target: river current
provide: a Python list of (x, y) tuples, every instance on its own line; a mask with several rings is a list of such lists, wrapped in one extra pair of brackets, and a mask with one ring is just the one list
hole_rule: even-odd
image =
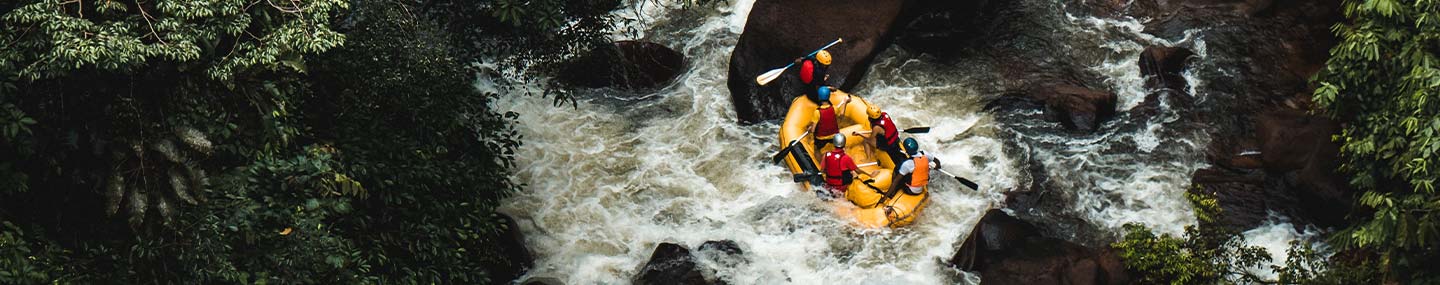
[[(992, 113), (984, 105), (1001, 94), (983, 94), (985, 81), (969, 75), (988, 67), (937, 63), (893, 46), (879, 55), (869, 73), (851, 93), (866, 97), (889, 111), (901, 127), (930, 126), (931, 133), (914, 136), (927, 151), (943, 159), (946, 170), (981, 183), (977, 192), (948, 180), (936, 180), (930, 205), (912, 226), (893, 230), (858, 230), (835, 218), (827, 205), (791, 181), (787, 169), (767, 162), (777, 149), (777, 124), (737, 125), (725, 83), (730, 53), (743, 28), (753, 0), (736, 0), (711, 8), (686, 8), (643, 0), (615, 13), (630, 20), (614, 38), (647, 40), (672, 47), (688, 57), (688, 69), (671, 85), (643, 94), (613, 90), (573, 90), (578, 106), (554, 107), (550, 98), (523, 94), (530, 90), (496, 88), (499, 78), (482, 78), (476, 87), (505, 94), (495, 107), (520, 114), (518, 128), (524, 138), (514, 179), (525, 184), (522, 192), (507, 200), (500, 210), (516, 218), (537, 263), (527, 276), (556, 278), (568, 284), (627, 284), (661, 241), (695, 247), (708, 240), (734, 240), (744, 251), (745, 260), (736, 262), (701, 255), (700, 262), (730, 284), (799, 284), (878, 283), (929, 284), (978, 283), (978, 276), (943, 266), (986, 210), (1004, 206), (1004, 191), (1030, 186), (1038, 176), (1052, 177), (1047, 184), (1066, 204), (1061, 214), (1077, 217), (1089, 228), (1116, 234), (1124, 223), (1143, 223), (1162, 233), (1177, 234), (1196, 220), (1184, 195), (1192, 171), (1207, 166), (1202, 153), (1209, 138), (1183, 112), (1162, 105), (1160, 115), (1142, 117), (1123, 114), (1140, 104), (1147, 92), (1136, 60), (1145, 45), (1183, 46), (1197, 52), (1198, 60), (1185, 75), (1196, 103), (1210, 100), (1204, 81), (1227, 72), (1207, 62), (1202, 30), (1171, 40), (1143, 34), (1141, 20), (1099, 18), (1066, 12), (1059, 0), (1024, 0), (1048, 3), (1076, 46), (1084, 46), (1085, 65), (1105, 77), (1104, 87), (1119, 95), (1119, 115), (1091, 135), (1068, 134), (1038, 112)], [(1279, 218), (1245, 234), (1254, 243), (1283, 253), (1287, 241), (1314, 233), (1299, 233)]]

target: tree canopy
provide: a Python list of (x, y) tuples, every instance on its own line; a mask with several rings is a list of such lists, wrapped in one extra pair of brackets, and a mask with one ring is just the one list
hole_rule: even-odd
[(1440, 241), (1440, 195), (1436, 194), (1434, 183), (1440, 176), (1440, 101), (1435, 99), (1440, 90), (1440, 61), (1437, 57), (1437, 41), (1440, 37), (1440, 4), (1427, 0), (1346, 0), (1343, 7), (1347, 21), (1335, 25), (1334, 30), (1340, 41), (1331, 51), (1331, 57), (1314, 81), (1320, 86), (1313, 95), (1319, 112), (1344, 122), (1343, 132), (1335, 138), (1341, 143), (1342, 171), (1351, 174), (1350, 184), (1363, 191), (1358, 204), (1371, 213), (1359, 216), (1355, 224), (1338, 235), (1335, 241), (1347, 248), (1371, 248), (1381, 253), (1380, 263), (1390, 278), (1413, 279), (1428, 271)]
[[(609, 15), (619, 1), (498, 1), (286, 0), (150, 1), (134, 0), (20, 0), (0, 5), (0, 97), (0, 283), (99, 283), (156, 280), (181, 283), (502, 283), (507, 261), (498, 239), (503, 226), (493, 208), (521, 186), (509, 179), (520, 138), (512, 126), (515, 116), (490, 109), (496, 94), (479, 94), (471, 85), (477, 73), (471, 66), (477, 60), (501, 60), (520, 70), (570, 57), (601, 41), (615, 27)], [(553, 48), (528, 48), (534, 43), (549, 43)]]

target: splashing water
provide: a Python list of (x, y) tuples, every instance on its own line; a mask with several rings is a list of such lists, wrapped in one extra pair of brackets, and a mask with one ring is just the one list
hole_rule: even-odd
[[(1271, 262), (1264, 264), (1260, 264), (1258, 268), (1249, 268), (1245, 270), (1258, 277), (1268, 280), (1274, 280), (1278, 278), (1278, 274), (1270, 266), (1285, 266), (1288, 252), (1291, 241), (1305, 241), (1316, 243), (1320, 233), (1312, 227), (1308, 227), (1301, 231), (1297, 231), (1287, 218), (1271, 211), (1268, 218), (1262, 225), (1242, 233), (1248, 246), (1258, 246), (1264, 248), (1271, 258)], [(1325, 245), (1317, 243), (1317, 248), (1322, 252), (1328, 252)], [(1329, 259), (1328, 255), (1319, 258)]]

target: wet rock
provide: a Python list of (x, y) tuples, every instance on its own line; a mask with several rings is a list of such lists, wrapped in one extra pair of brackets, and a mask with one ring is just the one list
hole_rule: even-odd
[(685, 70), (685, 57), (677, 51), (656, 43), (640, 41), (618, 41), (607, 47), (597, 49), (586, 55), (565, 64), (557, 77), (560, 81), (570, 85), (594, 88), (615, 87), (626, 89), (644, 89), (660, 87), (673, 80)]
[(897, 37), (896, 43), (907, 50), (941, 56), (949, 56), (969, 48), (990, 37), (994, 27), (1002, 23), (1001, 13), (1010, 1), (994, 1), (986, 0), (956, 1), (922, 0), (913, 5), (909, 13), (916, 15), (904, 27)]
[(534, 266), (534, 258), (525, 245), (523, 235), (514, 218), (504, 214), (497, 214), (500, 221), (504, 226), (500, 235), (499, 241), (504, 261), (497, 264), (492, 264), (486, 267), (490, 270), (491, 279), (498, 284), (507, 284), (523, 275)]
[(1187, 59), (1195, 54), (1186, 48), (1156, 46), (1146, 47), (1139, 57), (1139, 63), (1142, 76), (1146, 77), (1146, 87), (1152, 89), (1168, 90), (1174, 92), (1184, 93), (1187, 86), (1187, 83), (1181, 74), (1184, 70)]
[(1322, 224), (1335, 225), (1343, 223), (1343, 219), (1354, 202), (1354, 192), (1337, 172), (1339, 144), (1330, 140), (1332, 135), (1339, 133), (1339, 124), (1326, 118), (1309, 115), (1303, 111), (1290, 109), (1281, 109), (1260, 115), (1256, 121), (1256, 136), (1261, 144), (1262, 158), (1267, 172), (1282, 175), (1287, 185), (1293, 187), (1302, 204), (1314, 214)]
[(1210, 168), (1197, 170), (1192, 179), (1193, 186), (1187, 191), (1214, 197), (1222, 211), (1217, 222), (1221, 226), (1238, 231), (1252, 229), (1262, 224), (1269, 216), (1269, 212), (1278, 212), (1298, 220), (1304, 218), (1292, 206), (1295, 199), (1287, 193), (1266, 187), (1267, 179), (1263, 172), (1253, 170), (1241, 172)]
[(1211, 140), (1206, 152), (1206, 158), (1216, 166), (1227, 169), (1238, 170), (1244, 170), (1259, 169), (1264, 167), (1264, 163), (1261, 156), (1262, 153), (1258, 140), (1252, 137), (1224, 137)]
[(671, 243), (660, 243), (656, 248), (648, 261), (633, 279), (633, 284), (712, 284), (707, 281), (701, 268), (697, 263), (693, 254), (684, 246)]
[(727, 255), (741, 255), (744, 253), (737, 243), (731, 240), (721, 240), (717, 241), (707, 241), (701, 244), (699, 248), (700, 251), (714, 251), (723, 253)]
[(785, 75), (764, 86), (758, 86), (755, 77), (771, 69), (782, 67), (839, 37), (845, 41), (829, 49), (833, 57), (828, 83), (846, 90), (852, 89), (863, 77), (875, 56), (889, 46), (895, 26), (903, 24), (902, 13), (906, 1), (830, 0), (762, 0), (753, 4), (744, 29), (732, 53), (729, 66), (728, 86), (739, 122), (749, 124), (783, 117), (793, 96), (800, 93), (803, 86), (798, 78), (797, 68), (788, 69)]
[(700, 245), (698, 251), (700, 257), (710, 261), (718, 266), (727, 267), (734, 267), (744, 263), (748, 263), (749, 259), (744, 255), (744, 251), (736, 242), (729, 240), (721, 240), (717, 241), (707, 241)]
[(1089, 132), (1096, 130), (1103, 122), (1112, 118), (1116, 115), (1115, 109), (1118, 100), (1114, 93), (1090, 89), (1085, 87), (1069, 85), (1059, 85), (1041, 89), (1034, 97), (1046, 103), (1046, 111), (1053, 119), (1057, 120), (1068, 129)]
[(979, 272), (982, 284), (1127, 284), (1131, 280), (1118, 257), (1107, 248), (1098, 250), (1084, 247), (1067, 241), (1043, 236), (1033, 225), (1010, 216), (1001, 210), (989, 210), (975, 227), (955, 255), (949, 262), (951, 266), (962, 270)]

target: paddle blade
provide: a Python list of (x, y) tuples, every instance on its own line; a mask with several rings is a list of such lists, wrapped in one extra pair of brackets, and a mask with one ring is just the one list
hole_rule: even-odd
[(954, 176), (952, 177), (956, 178), (958, 182), (972, 189), (972, 190), (979, 191), (978, 187), (980, 186), (976, 183), (967, 179), (958, 176)]
[(785, 156), (790, 152), (794, 144), (792, 143), (783, 148), (776, 154), (772, 158), (772, 163), (779, 163), (784, 160)]
[(908, 133), (914, 134), (921, 133), (927, 133), (930, 131), (930, 127), (913, 127), (915, 128), (910, 128), (903, 130), (903, 132)]
[(762, 74), (756, 78), (756, 82), (760, 85), (765, 85), (774, 80), (778, 78), (789, 66), (788, 64), (786, 67), (779, 68), (771, 70)]
[(810, 177), (814, 174), (810, 174), (806, 173), (807, 174), (796, 174), (792, 175), (792, 181), (798, 183), (802, 182), (806, 182), (810, 180)]

